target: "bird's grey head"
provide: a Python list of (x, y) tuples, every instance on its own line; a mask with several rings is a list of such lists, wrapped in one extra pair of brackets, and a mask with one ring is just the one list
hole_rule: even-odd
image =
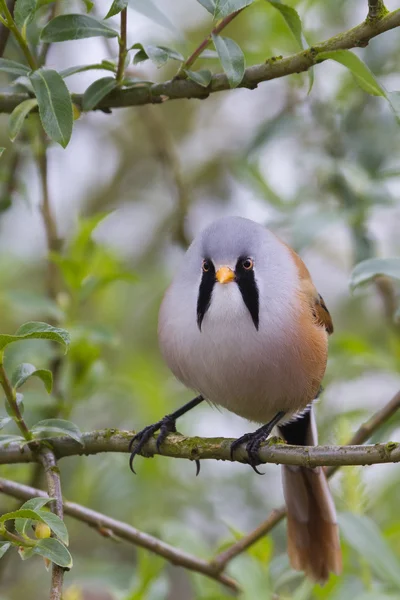
[[(218, 220), (203, 231), (194, 241), (188, 251), (179, 279), (197, 292), (197, 323), (200, 330), (207, 314), (214, 304), (226, 302), (226, 311), (233, 310), (235, 306), (244, 304), (256, 330), (259, 330), (261, 314), (270, 300), (276, 301), (281, 293), (280, 289), (287, 278), (293, 280), (293, 274), (287, 272), (291, 262), (288, 258), (288, 251), (284, 245), (276, 236), (259, 224), (247, 219), (238, 217), (227, 217)], [(287, 294), (288, 285), (284, 286)]]

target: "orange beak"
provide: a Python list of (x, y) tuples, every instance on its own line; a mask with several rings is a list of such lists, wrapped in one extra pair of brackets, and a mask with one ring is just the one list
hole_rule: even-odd
[(218, 269), (216, 273), (216, 279), (219, 283), (224, 284), (226, 284), (235, 280), (235, 274), (233, 270), (229, 267), (223, 266)]

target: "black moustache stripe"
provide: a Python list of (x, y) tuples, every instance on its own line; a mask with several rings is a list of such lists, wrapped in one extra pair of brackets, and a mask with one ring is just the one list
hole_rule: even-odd
[(236, 280), (244, 302), (250, 314), (256, 329), (258, 330), (259, 326), (259, 293), (253, 269), (247, 270), (243, 267), (243, 262), (247, 257), (240, 257), (235, 268)]
[(203, 319), (210, 305), (212, 296), (212, 292), (215, 284), (215, 269), (212, 261), (209, 261), (210, 269), (206, 272), (203, 271), (202, 276), (201, 282), (199, 287), (199, 291), (197, 303), (197, 322), (200, 332)]

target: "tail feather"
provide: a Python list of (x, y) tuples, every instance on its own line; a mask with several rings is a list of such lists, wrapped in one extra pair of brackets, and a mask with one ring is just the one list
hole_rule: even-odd
[[(322, 584), (326, 582), (331, 572), (339, 574), (342, 568), (342, 562), (338, 528), (335, 508), (325, 475), (322, 467), (313, 468), (290, 466), (285, 465), (282, 469), (284, 494), (288, 513), (288, 553), (292, 567), (298, 570), (302, 570), (312, 579)], [(281, 434), (288, 443), (304, 445), (316, 445), (317, 439), (315, 421), (311, 407), (300, 419), (279, 427)]]

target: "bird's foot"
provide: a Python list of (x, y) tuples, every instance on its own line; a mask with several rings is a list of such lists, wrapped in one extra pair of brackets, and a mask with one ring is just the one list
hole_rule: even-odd
[[(146, 427), (135, 435), (132, 439), (129, 445), (129, 450), (131, 450), (129, 465), (133, 473), (136, 473), (133, 467), (133, 462), (136, 455), (140, 453), (145, 444), (150, 440), (157, 431), (160, 431), (156, 439), (156, 447), (158, 452), (160, 452), (161, 445), (167, 437), (169, 433), (176, 433), (176, 421), (171, 415), (166, 415), (163, 419), (153, 424)], [(200, 471), (200, 464), (199, 460), (196, 460), (196, 477)]]
[(233, 460), (234, 451), (242, 444), (246, 443), (246, 450), (248, 457), (248, 462), (256, 473), (260, 475), (265, 474), (258, 471), (257, 467), (261, 462), (258, 454), (261, 443), (267, 439), (273, 429), (285, 415), (284, 411), (279, 411), (270, 422), (256, 430), (255, 432), (245, 434), (232, 443), (230, 449), (231, 459)]
[(235, 450), (243, 444), (246, 443), (247, 460), (250, 465), (257, 474), (262, 475), (264, 474), (257, 469), (257, 466), (261, 463), (258, 453), (261, 444), (267, 437), (264, 432), (257, 430), (257, 431), (250, 433), (245, 434), (233, 442), (232, 443), (230, 448), (231, 458), (233, 461), (233, 455)]

